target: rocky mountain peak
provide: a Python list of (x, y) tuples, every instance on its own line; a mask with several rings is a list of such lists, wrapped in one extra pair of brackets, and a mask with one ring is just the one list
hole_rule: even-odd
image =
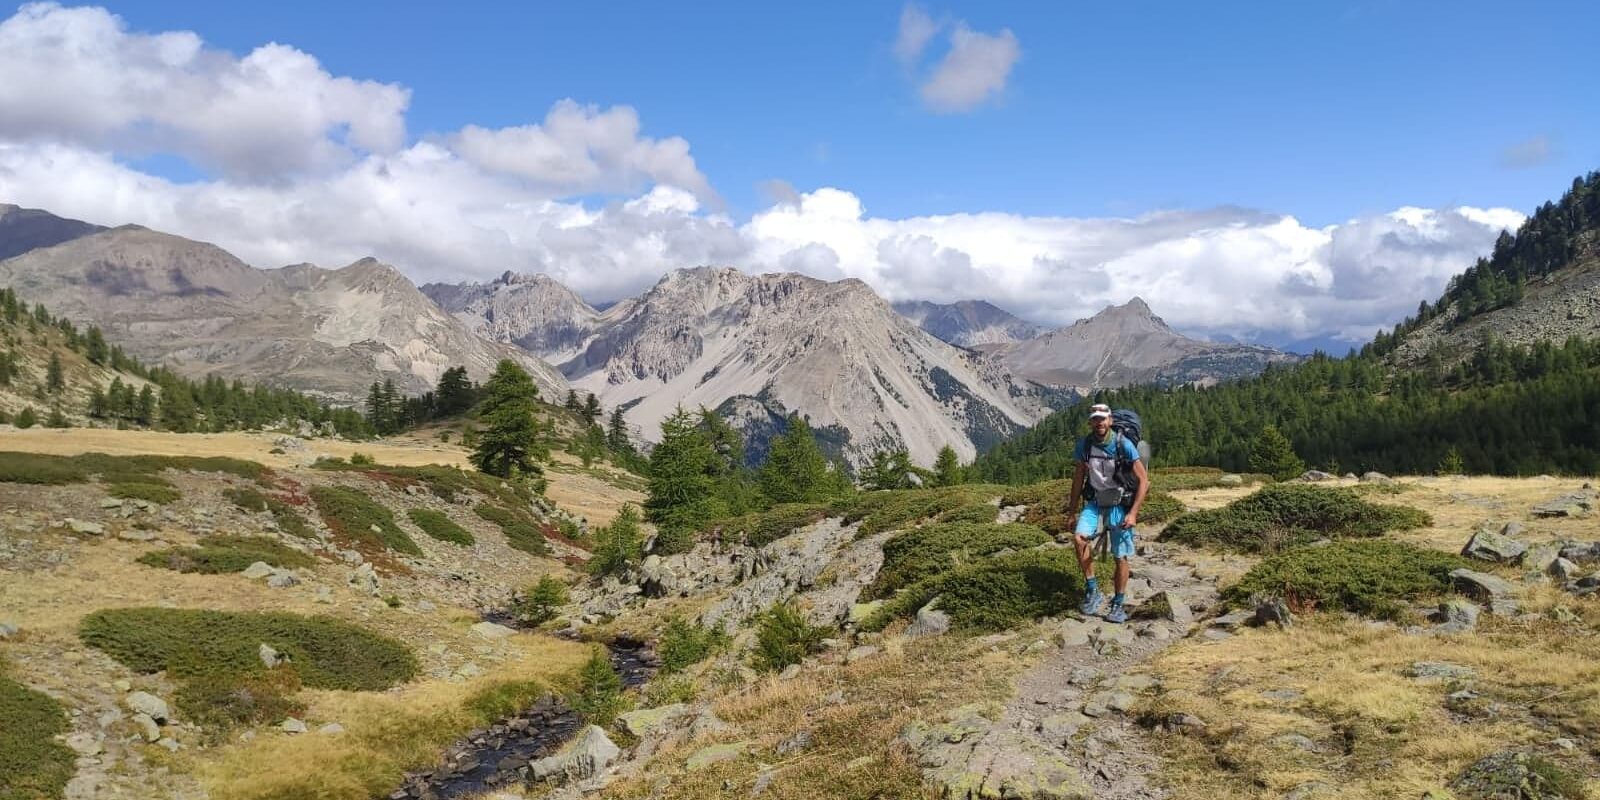
[(1128, 331), (1143, 330), (1176, 334), (1161, 317), (1157, 316), (1146, 302), (1140, 296), (1135, 296), (1121, 305), (1109, 306), (1087, 319), (1080, 321), (1074, 325), (1112, 325)]

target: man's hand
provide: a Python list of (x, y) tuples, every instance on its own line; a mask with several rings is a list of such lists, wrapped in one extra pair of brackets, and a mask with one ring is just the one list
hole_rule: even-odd
[(1075, 522), (1081, 513), (1081, 505), (1077, 503), (1073, 503), (1068, 506), (1066, 513), (1069, 521)]
[(1137, 511), (1129, 511), (1120, 523), (1120, 527), (1127, 529), (1133, 528), (1137, 523), (1138, 519), (1138, 515)]

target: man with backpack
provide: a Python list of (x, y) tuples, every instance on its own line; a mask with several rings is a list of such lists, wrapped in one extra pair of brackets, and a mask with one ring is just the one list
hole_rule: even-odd
[(1110, 623), (1126, 622), (1125, 593), (1130, 573), (1129, 559), (1134, 553), (1134, 527), (1150, 485), (1147, 469), (1139, 449), (1140, 427), (1137, 415), (1126, 411), (1114, 412), (1105, 404), (1095, 404), (1089, 412), (1091, 433), (1079, 441), (1074, 452), (1076, 465), (1068, 508), (1068, 519), (1077, 518), (1073, 543), (1088, 586), (1081, 609), (1086, 616), (1096, 614), (1104, 600), (1094, 573), (1094, 545), (1103, 528), (1116, 564), (1113, 579), (1114, 594), (1105, 619)]

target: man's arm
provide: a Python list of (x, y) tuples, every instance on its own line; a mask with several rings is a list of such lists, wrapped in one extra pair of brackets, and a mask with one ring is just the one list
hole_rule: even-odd
[(1087, 473), (1086, 464), (1082, 461), (1078, 461), (1075, 468), (1071, 492), (1067, 500), (1067, 509), (1069, 516), (1075, 516), (1081, 505), (1083, 493), (1083, 488)]
[(1147, 495), (1150, 487), (1150, 482), (1148, 472), (1142, 460), (1134, 460), (1132, 467), (1133, 473), (1138, 480), (1139, 484), (1133, 503), (1123, 522), (1126, 527), (1132, 527), (1137, 521), (1138, 514)]

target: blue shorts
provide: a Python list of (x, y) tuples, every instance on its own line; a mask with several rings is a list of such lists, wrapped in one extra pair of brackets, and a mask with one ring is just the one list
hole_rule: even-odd
[(1130, 558), (1134, 553), (1134, 543), (1135, 533), (1133, 529), (1120, 527), (1126, 512), (1120, 505), (1103, 509), (1091, 503), (1085, 505), (1078, 519), (1075, 530), (1076, 534), (1092, 541), (1096, 536), (1103, 510), (1106, 514), (1106, 527), (1112, 536), (1112, 556), (1117, 559)]

